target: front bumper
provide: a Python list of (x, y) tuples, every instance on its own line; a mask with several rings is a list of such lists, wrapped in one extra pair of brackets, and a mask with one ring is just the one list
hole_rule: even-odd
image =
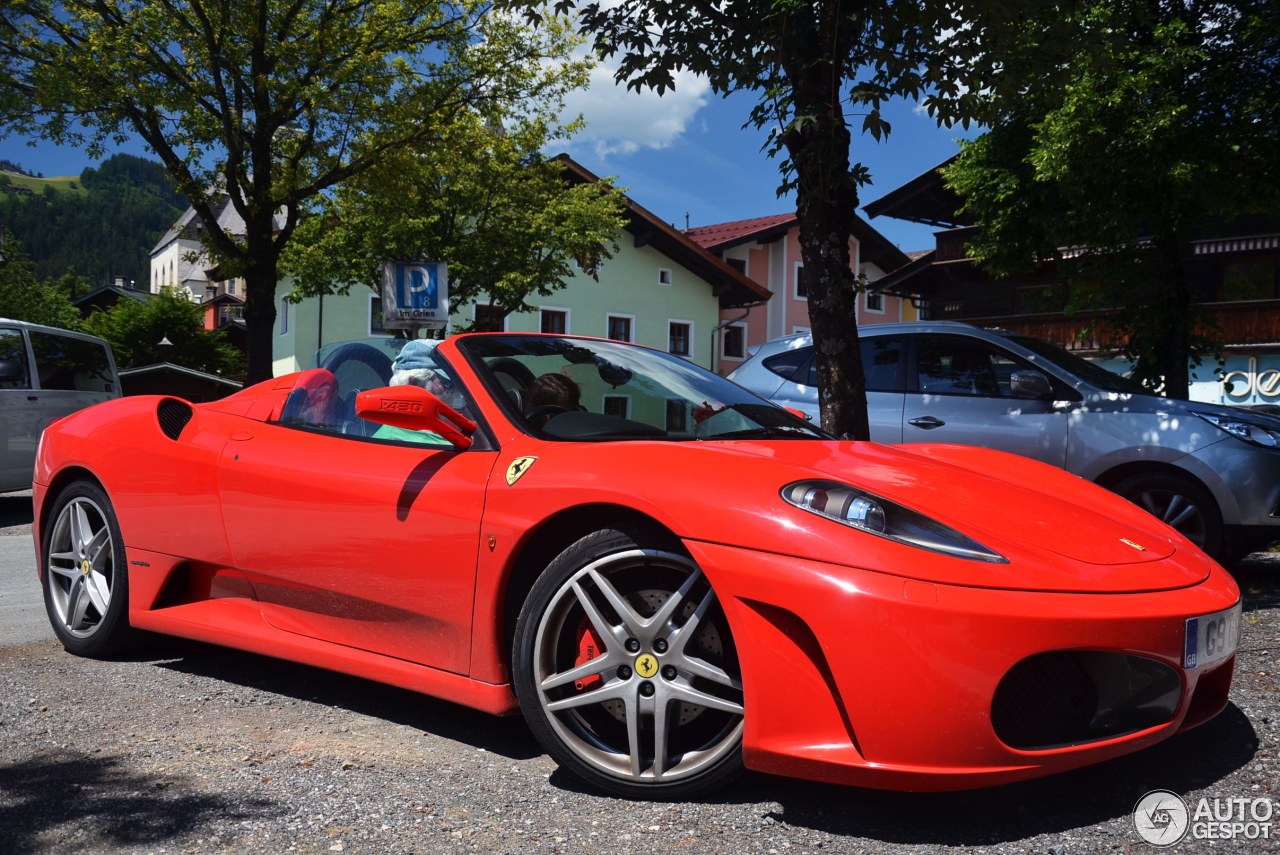
[(1251, 446), (1239, 440), (1229, 438), (1206, 446), (1193, 453), (1184, 463), (1212, 490), (1222, 512), (1223, 522), (1234, 535), (1246, 537), (1249, 546), (1262, 546), (1280, 539), (1280, 450), (1262, 449)]
[[(1047, 593), (948, 586), (882, 573), (689, 540), (686, 545), (711, 582), (727, 614), (739, 653), (745, 696), (744, 760), (748, 767), (766, 772), (842, 784), (906, 790), (942, 790), (994, 785), (1075, 768), (1135, 751), (1210, 719), (1226, 706), (1235, 657), (1189, 671), (1181, 667), (1186, 618), (1228, 609), (1240, 599), (1231, 576), (1215, 566), (1206, 582), (1184, 589), (1136, 594)], [(1173, 694), (1159, 715), (1120, 717), (1120, 728), (1033, 750), (1014, 748), (1002, 741), (993, 722), (993, 703), (1002, 680), (1021, 662), (1060, 651), (1118, 654), (1110, 659), (1150, 663), (1150, 670), (1172, 675)], [(1065, 716), (1078, 698), (1064, 688), (1059, 708), (1047, 697), (1024, 712), (996, 708), (1008, 739), (1019, 715)]]

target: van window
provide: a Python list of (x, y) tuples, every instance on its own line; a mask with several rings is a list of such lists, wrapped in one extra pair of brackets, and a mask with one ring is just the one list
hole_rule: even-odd
[[(927, 335), (917, 337), (917, 372), (918, 390), (923, 393), (1003, 398), (1016, 397), (1012, 391), (1011, 374), (1020, 371), (1034, 371), (1045, 374), (1032, 364), (998, 346), (982, 340), (966, 336), (949, 335)], [(1051, 379), (1058, 398), (1065, 399), (1071, 396), (1070, 390), (1057, 388), (1062, 385)]]
[(861, 338), (860, 345), (867, 391), (900, 392), (899, 367), (903, 346), (903, 339), (887, 336)]
[(30, 389), (30, 374), (28, 368), (26, 348), (21, 331), (9, 329), (0, 329), (0, 389)]
[(63, 390), (108, 393), (116, 393), (115, 385), (107, 349), (103, 344), (94, 341), (41, 332), (32, 330), (30, 336), (41, 388), (47, 390)]
[[(880, 391), (891, 392), (900, 391), (899, 374), (899, 365), (903, 343), (901, 339), (884, 336), (859, 338), (867, 391)], [(812, 345), (787, 351), (765, 359), (763, 363), (771, 372), (791, 382), (817, 388), (817, 370)]]

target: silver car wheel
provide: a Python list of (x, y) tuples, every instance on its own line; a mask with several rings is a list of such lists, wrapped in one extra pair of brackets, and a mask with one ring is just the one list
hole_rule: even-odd
[(108, 519), (102, 508), (89, 498), (77, 497), (66, 504), (56, 519), (50, 536), (46, 578), (50, 599), (56, 618), (70, 635), (79, 638), (89, 638), (98, 630), (108, 613), (112, 599), (116, 570), (114, 563), (115, 551)]
[(1117, 493), (1175, 529), (1193, 543), (1218, 560), (1223, 560), (1229, 547), (1224, 541), (1224, 528), (1219, 510), (1212, 497), (1206, 490), (1183, 476), (1165, 472), (1143, 472), (1129, 476), (1110, 486)]
[(1166, 490), (1152, 489), (1135, 494), (1132, 501), (1154, 516), (1177, 530), (1198, 546), (1205, 546), (1206, 527), (1204, 515), (1200, 508), (1186, 496), (1178, 492)]
[(700, 569), (685, 556), (648, 549), (634, 549), (601, 556), (577, 570), (552, 594), (536, 628), (532, 654), (533, 680), (541, 710), (559, 742), (587, 767), (609, 779), (651, 787), (695, 778), (711, 771), (740, 749), (743, 721), (743, 691), (731, 638), (714, 594)]

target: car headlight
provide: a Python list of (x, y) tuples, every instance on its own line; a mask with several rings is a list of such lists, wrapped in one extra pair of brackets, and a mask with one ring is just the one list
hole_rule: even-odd
[(781, 493), (784, 500), (796, 507), (858, 530), (916, 547), (965, 559), (996, 563), (1008, 563), (1007, 559), (958, 531), (909, 508), (859, 489), (833, 481), (813, 480), (797, 482), (784, 487)]
[(1195, 415), (1227, 433), (1248, 443), (1266, 448), (1280, 448), (1280, 426), (1264, 424), (1259, 421), (1233, 416), (1200, 412), (1194, 412)]

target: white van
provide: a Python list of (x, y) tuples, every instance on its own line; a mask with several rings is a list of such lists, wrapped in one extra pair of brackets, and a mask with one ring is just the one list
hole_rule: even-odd
[(0, 492), (26, 490), (31, 486), (36, 448), (42, 431), (51, 421), (93, 404), (120, 396), (120, 384), (112, 353), (107, 342), (91, 335), (25, 322), (0, 318)]

